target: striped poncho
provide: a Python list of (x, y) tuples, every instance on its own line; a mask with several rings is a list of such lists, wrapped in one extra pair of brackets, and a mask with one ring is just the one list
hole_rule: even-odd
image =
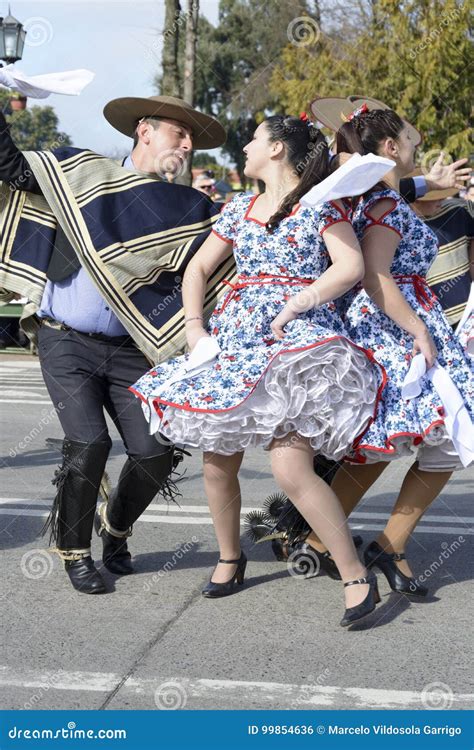
[[(90, 151), (71, 148), (61, 148), (52, 152), (26, 152), (25, 156), (44, 195), (29, 193), (0, 184), (0, 298), (7, 303), (15, 292), (29, 298), (22, 319), (22, 328), (34, 340), (38, 324), (36, 313), (39, 308), (47, 279), (46, 273), (54, 246), (56, 230), (59, 224), (98, 290), (148, 359), (155, 364), (168, 359), (185, 347), (184, 313), (182, 307), (181, 284), (185, 266), (206, 237), (217, 215), (215, 207), (206, 196), (189, 187), (162, 182), (143, 174), (128, 171), (115, 162)], [(232, 256), (218, 268), (209, 281), (205, 297), (205, 317), (210, 315), (224, 287), (222, 280), (235, 274)]]

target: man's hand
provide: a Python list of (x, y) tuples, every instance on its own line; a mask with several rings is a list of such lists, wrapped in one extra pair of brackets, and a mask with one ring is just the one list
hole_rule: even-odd
[(437, 160), (425, 176), (427, 184), (428, 190), (433, 190), (451, 188), (456, 188), (460, 190), (465, 188), (465, 184), (470, 178), (472, 171), (471, 167), (463, 167), (469, 160), (466, 158), (460, 159), (448, 165), (444, 165), (443, 162), (446, 156), (445, 152), (441, 151)]

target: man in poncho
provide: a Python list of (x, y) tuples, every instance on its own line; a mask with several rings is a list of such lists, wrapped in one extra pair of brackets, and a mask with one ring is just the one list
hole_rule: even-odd
[[(161, 180), (162, 173), (178, 173), (191, 148), (214, 148), (225, 142), (225, 131), (216, 120), (195, 110), (179, 98), (165, 97), (123, 98), (110, 101), (104, 109), (105, 118), (118, 130), (135, 139), (131, 154), (120, 164), (87, 150), (64, 148), (42, 152), (20, 152), (11, 139), (5, 119), (0, 115), (0, 297), (6, 303), (16, 294), (29, 298), (22, 320), (23, 329), (37, 342), (43, 375), (65, 434), (62, 465), (53, 480), (58, 489), (47, 525), (74, 588), (86, 593), (104, 593), (106, 586), (91, 557), (91, 539), (97, 498), (111, 445), (104, 414), (109, 413), (121, 435), (128, 455), (117, 485), (96, 518), (96, 527), (104, 542), (103, 561), (110, 570), (119, 575), (133, 572), (127, 540), (133, 524), (158, 493), (170, 500), (175, 490), (170, 476), (180, 457), (170, 444), (149, 435), (137, 401), (127, 388), (153, 364), (175, 355), (186, 344), (180, 287), (184, 268), (209, 231), (217, 212), (209, 198), (191, 188)], [(210, 313), (215, 305), (222, 279), (232, 274), (231, 263), (225, 263), (215, 275), (206, 293), (206, 308)]]

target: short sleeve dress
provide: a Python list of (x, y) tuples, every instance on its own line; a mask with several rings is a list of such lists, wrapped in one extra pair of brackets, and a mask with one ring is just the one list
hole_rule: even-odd
[(276, 341), (269, 326), (290, 297), (318, 278), (329, 267), (330, 259), (323, 237), (325, 230), (336, 222), (348, 222), (348, 216), (335, 205), (327, 204), (319, 211), (298, 205), (271, 234), (251, 213), (257, 196), (240, 194), (225, 206), (213, 229), (216, 235), (233, 245), (238, 277), (212, 315), (207, 330), (218, 341), (221, 351), (211, 367), (198, 375), (169, 385), (169, 381), (189, 355), (177, 358), (153, 368), (131, 388), (143, 402), (145, 415), (149, 420), (153, 409), (161, 418), (159, 432), (174, 443), (181, 443), (228, 456), (252, 446), (269, 447), (273, 439), (294, 431), (308, 438), (315, 451), (333, 459), (341, 458), (360, 437), (374, 417), (385, 378), (383, 369), (365, 348), (350, 341), (341, 319), (332, 303), (309, 310), (287, 325), (285, 339)]
[[(411, 363), (414, 339), (402, 329), (382, 311), (359, 284), (355, 289), (345, 295), (339, 308), (349, 335), (353, 341), (372, 350), (375, 358), (386, 370), (388, 381), (375, 419), (348, 460), (360, 462), (388, 460), (412, 453), (415, 448), (425, 449), (437, 446), (436, 455), (442, 459), (443, 452), (453, 457), (453, 446), (445, 424), (445, 407), (431, 380), (424, 376), (420, 395), (410, 400), (402, 398), (402, 385)], [(376, 190), (359, 201), (352, 217), (354, 230), (360, 241), (370, 227), (378, 224), (387, 227), (401, 237), (391, 265), (391, 274), (410, 305), (425, 323), (433, 338), (438, 351), (437, 362), (449, 375), (460, 395), (471, 422), (474, 415), (474, 382), (472, 369), (465, 350), (454, 333), (439, 302), (426, 282), (426, 274), (437, 254), (438, 246), (435, 234), (414, 212), (394, 189)], [(374, 218), (373, 210), (380, 201), (388, 199), (391, 204), (385, 214), (378, 219)], [(459, 437), (471, 442), (474, 431)], [(474, 444), (465, 447), (474, 451)]]

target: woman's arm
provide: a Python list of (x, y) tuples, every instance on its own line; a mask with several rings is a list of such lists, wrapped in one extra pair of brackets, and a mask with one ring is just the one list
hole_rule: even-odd
[(364, 272), (364, 263), (360, 247), (351, 225), (348, 221), (340, 221), (328, 227), (324, 232), (324, 239), (332, 264), (315, 282), (292, 297), (272, 323), (272, 329), (277, 339), (282, 339), (285, 335), (283, 328), (289, 322), (297, 318), (299, 314), (340, 297), (362, 279)]
[[(365, 273), (362, 283), (367, 293), (380, 309), (400, 327), (414, 338), (414, 354), (420, 352), (425, 356), (428, 366), (432, 366), (437, 355), (436, 348), (425, 324), (409, 304), (392, 276), (390, 269), (397, 248), (400, 242), (398, 234), (389, 227), (380, 224), (370, 226), (366, 231), (361, 243), (365, 266)], [(371, 211), (371, 215), (376, 221), (385, 214), (394, 203), (390, 200), (381, 200)]]
[(182, 292), (185, 317), (186, 335), (189, 348), (192, 350), (199, 339), (208, 334), (204, 327), (203, 314), (205, 292), (208, 280), (217, 267), (232, 253), (232, 242), (224, 240), (212, 232), (187, 266), (183, 279)]

